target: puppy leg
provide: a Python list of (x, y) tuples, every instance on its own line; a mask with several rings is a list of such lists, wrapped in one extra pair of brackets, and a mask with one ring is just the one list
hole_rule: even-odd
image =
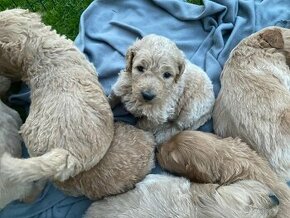
[(6, 153), (1, 157), (0, 164), (0, 173), (8, 179), (12, 181), (19, 182), (30, 182), (51, 178), (62, 181), (67, 180), (70, 176), (74, 176), (76, 172), (76, 166), (78, 162), (69, 154), (69, 152), (63, 149), (53, 149), (53, 150), (41, 156), (37, 157), (32, 157), (27, 159), (23, 159), (15, 158)]

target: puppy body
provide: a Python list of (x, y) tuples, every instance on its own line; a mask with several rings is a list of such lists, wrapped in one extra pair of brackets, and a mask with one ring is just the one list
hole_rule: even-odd
[[(8, 107), (0, 100), (0, 160), (2, 155), (6, 152), (10, 154), (11, 156), (16, 157), (21, 157), (21, 144), (22, 140), (18, 132), (22, 122), (17, 112)], [(38, 185), (33, 183), (18, 183), (10, 180), (5, 177), (0, 170), (0, 210), (6, 206), (6, 205), (14, 200), (21, 199), (19, 200), (29, 201), (33, 200), (38, 194), (40, 190)], [(10, 82), (4, 86), (8, 89)], [(4, 85), (1, 90), (4, 92), (7, 91), (3, 89)]]
[(134, 43), (128, 50), (126, 56), (126, 69), (120, 73), (119, 77), (112, 89), (112, 93), (110, 97), (111, 106), (113, 106), (117, 98), (120, 98), (127, 110), (135, 116), (139, 118), (138, 126), (143, 129), (153, 132), (158, 144), (162, 143), (180, 131), (186, 129), (196, 129), (205, 123), (211, 116), (214, 99), (213, 87), (209, 78), (203, 70), (186, 60), (183, 54), (172, 41), (164, 37), (155, 35), (149, 35)]
[(161, 166), (169, 171), (177, 173), (190, 179), (195, 182), (204, 183), (217, 183), (221, 185), (226, 184), (230, 184), (242, 180), (248, 179), (256, 180), (268, 186), (277, 196), (280, 201), (280, 209), (277, 217), (287, 217), (290, 213), (290, 190), (286, 184), (279, 179), (277, 175), (268, 164), (268, 162), (261, 157), (246, 144), (239, 139), (228, 138), (222, 139), (213, 134), (194, 131), (183, 131), (164, 144), (160, 146), (160, 151), (157, 156), (157, 158)]
[(290, 58), (289, 54), (290, 50), (290, 30), (277, 27), (268, 27), (250, 36), (242, 41), (238, 45), (232, 52), (224, 67), (221, 78), (221, 89), (215, 105), (213, 117), (214, 119), (214, 129), (217, 134), (223, 137), (231, 136), (240, 138), (247, 143), (262, 156), (266, 158), (279, 176), (286, 181), (290, 181), (290, 91), (290, 75), (289, 62)]
[(136, 128), (133, 126), (122, 123), (115, 123), (115, 131), (114, 138), (111, 145), (103, 159), (95, 166), (89, 170), (83, 172), (78, 175), (63, 182), (56, 182), (56, 185), (61, 189), (70, 195), (77, 196), (84, 194), (92, 200), (97, 200), (109, 195), (115, 195), (126, 191), (133, 188), (137, 182), (141, 181), (150, 171), (154, 166), (154, 138), (152, 134)]
[(275, 217), (277, 211), (277, 207), (273, 206), (270, 200), (267, 196), (269, 192), (268, 188), (257, 182), (249, 180), (238, 182), (229, 186), (222, 186), (217, 189), (218, 185), (212, 184), (200, 184), (190, 183), (187, 179), (175, 177), (167, 175), (148, 175), (143, 181), (137, 184), (135, 189), (120, 195), (106, 198), (103, 200), (93, 203), (83, 218), (88, 218), (125, 217), (139, 218), (144, 217), (194, 217), (198, 218), (205, 217), (221, 218), (240, 217)]
[[(94, 67), (88, 62), (83, 54), (77, 50), (72, 41), (60, 36), (49, 27), (44, 25), (38, 15), (21, 9), (14, 9), (0, 12), (0, 74), (16, 80), (22, 79), (31, 87), (31, 104), (28, 118), (21, 128), (21, 134), (30, 154), (31, 158), (23, 160), (16, 160), (7, 154), (2, 157), (1, 170), (5, 171), (8, 175), (19, 181), (32, 181), (47, 178), (52, 178), (63, 181), (93, 167), (102, 159), (110, 145), (113, 137), (113, 116), (108, 102), (98, 81)], [(10, 161), (14, 164), (9, 166)]]

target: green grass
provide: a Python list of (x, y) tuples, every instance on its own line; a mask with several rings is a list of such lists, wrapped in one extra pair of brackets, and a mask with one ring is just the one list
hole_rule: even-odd
[(80, 16), (83, 11), (93, 0), (0, 0), (0, 9), (9, 8), (13, 8), (17, 7), (24, 8), (39, 12), (42, 14), (44, 22), (49, 25), (50, 25), (60, 33), (65, 35), (69, 38), (73, 40), (76, 36), (78, 32), (78, 28)]
[(203, 0), (187, 0), (187, 2), (199, 5), (202, 5), (203, 4)]
[[(17, 7), (24, 8), (39, 12), (43, 15), (44, 22), (49, 25), (50, 25), (55, 29), (61, 34), (65, 35), (70, 39), (74, 40), (78, 32), (78, 28), (80, 16), (83, 11), (93, 0), (0, 0), (0, 10), (7, 8), (13, 8)], [(196, 4), (202, 4), (202, 0), (187, 0), (188, 2)]]

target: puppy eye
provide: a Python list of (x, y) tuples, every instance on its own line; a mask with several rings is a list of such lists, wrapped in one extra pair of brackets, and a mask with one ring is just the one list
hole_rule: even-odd
[(171, 77), (173, 75), (171, 73), (167, 72), (166, 71), (163, 75), (164, 78), (167, 79)]
[(136, 67), (136, 69), (140, 72), (144, 72), (144, 67), (139, 65), (139, 66)]

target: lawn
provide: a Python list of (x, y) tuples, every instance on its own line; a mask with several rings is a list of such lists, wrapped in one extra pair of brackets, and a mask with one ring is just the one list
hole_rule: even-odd
[[(93, 0), (0, 0), (0, 10), (3, 10), (7, 8), (13, 8), (17, 7), (31, 9), (29, 10), (40, 12), (42, 13), (44, 21), (46, 24), (50, 25), (60, 33), (65, 35), (69, 38), (73, 40), (76, 36), (78, 32), (78, 28), (79, 20), (80, 16), (83, 11)], [(188, 2), (198, 4), (202, 4), (202, 0), (187, 0)]]

